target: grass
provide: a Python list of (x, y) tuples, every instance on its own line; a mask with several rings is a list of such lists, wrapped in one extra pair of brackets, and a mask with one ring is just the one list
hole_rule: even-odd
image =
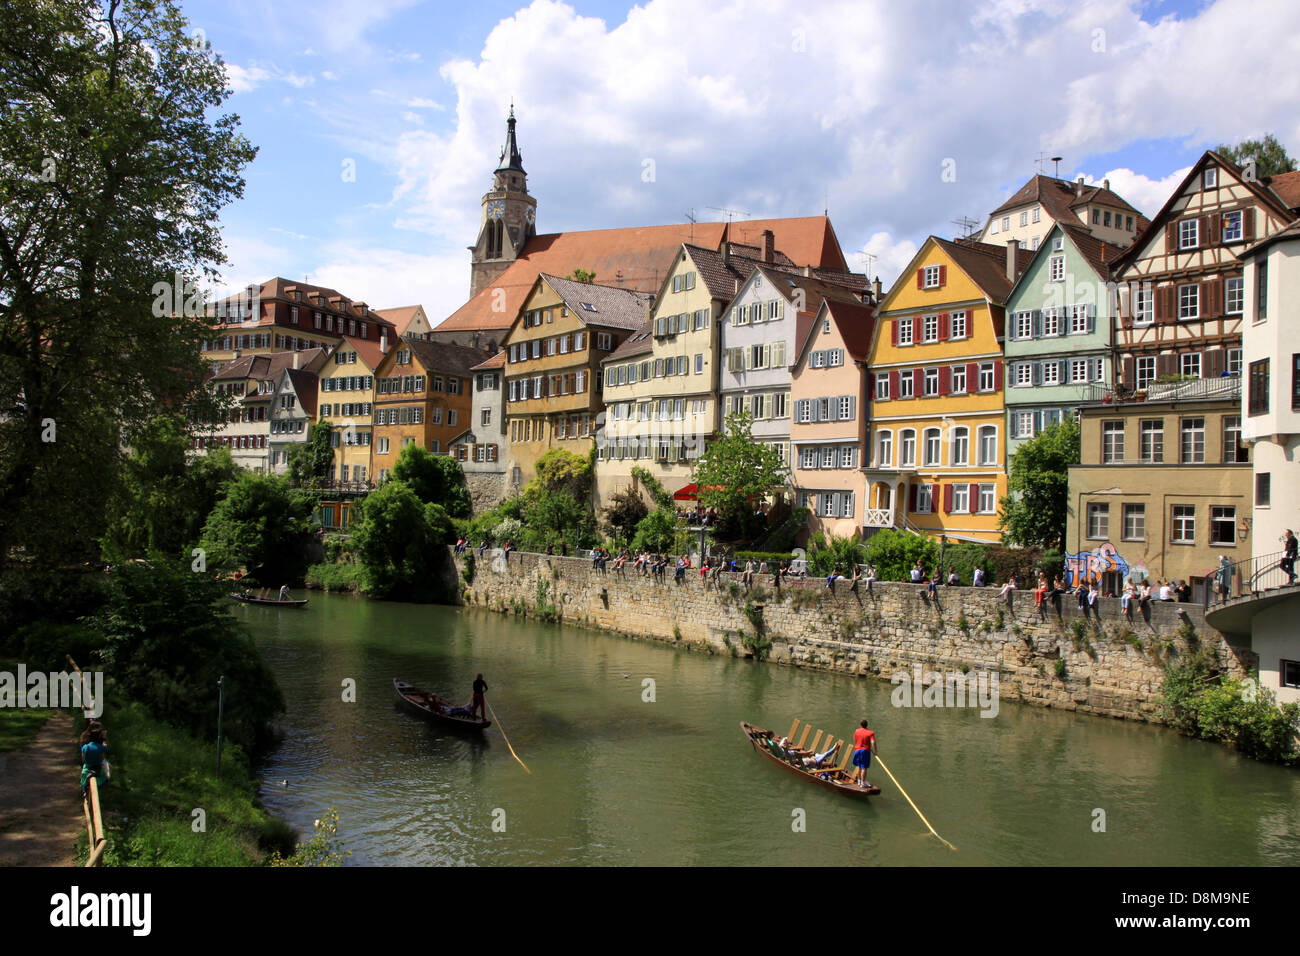
[(0, 753), (20, 750), (33, 742), (47, 719), (53, 714), (50, 709), (28, 708), (7, 708), (0, 708)]
[[(141, 705), (129, 702), (106, 715), (113, 775), (102, 795), (110, 844), (103, 862), (109, 866), (261, 866), (272, 852), (290, 853), (296, 836), (286, 823), (270, 816), (257, 802), (257, 783), (238, 747), (224, 748), (222, 777), (216, 778), (216, 743), (202, 741), (150, 718)], [(203, 810), (205, 830), (195, 833), (196, 810)], [(79, 843), (84, 860), (85, 835)]]

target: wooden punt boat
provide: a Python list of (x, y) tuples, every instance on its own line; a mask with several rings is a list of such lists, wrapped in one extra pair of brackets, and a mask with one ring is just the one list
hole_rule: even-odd
[(234, 592), (229, 596), (234, 600), (244, 603), (266, 606), (283, 607), (302, 607), (307, 605), (308, 599), (298, 599), (280, 600), (276, 598), (265, 598), (254, 595)]
[(436, 708), (433, 694), (395, 678), (393, 682), (399, 700), (408, 707), (422, 716), (437, 723), (454, 726), (468, 730), (483, 730), (491, 725), (491, 721), (472, 717), (457, 716)]
[[(837, 765), (833, 762), (833, 755), (822, 768), (809, 768), (805, 766), (799, 756), (790, 754), (790, 750), (803, 750), (812, 726), (806, 725), (797, 746), (781, 748), (773, 733), (742, 721), (741, 726), (743, 732), (756, 751), (778, 766), (825, 789), (837, 791), (851, 797), (860, 798), (881, 793), (877, 786), (861, 787), (852, 782), (852, 771), (849, 767), (852, 753), (851, 745), (844, 749), (844, 755)], [(797, 719), (786, 737), (792, 741), (800, 723)], [(823, 733), (819, 729), (811, 750), (815, 751)], [(824, 742), (829, 745), (833, 740), (829, 735)], [(837, 746), (845, 748), (842, 739)], [(777, 756), (779, 750), (784, 756)]]

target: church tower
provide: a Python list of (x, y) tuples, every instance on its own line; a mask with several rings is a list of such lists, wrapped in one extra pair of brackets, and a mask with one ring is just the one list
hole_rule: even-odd
[(528, 194), (525, 173), (516, 139), (516, 122), (512, 103), (508, 119), (506, 138), (494, 176), (492, 189), (482, 197), (481, 227), (475, 245), (471, 246), (471, 297), (492, 283), (521, 253), (527, 241), (535, 235), (536, 200)]

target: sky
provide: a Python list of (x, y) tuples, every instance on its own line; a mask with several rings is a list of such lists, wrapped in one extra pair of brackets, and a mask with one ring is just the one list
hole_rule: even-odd
[(222, 213), (228, 289), (280, 275), (330, 287), (378, 309), (421, 303), (435, 326), (468, 298), (470, 252), (512, 104), (540, 233), (711, 220), (829, 214), (851, 267), (891, 284), (927, 235), (962, 235), (953, 219), (985, 217), (1038, 170), (1040, 157), (1061, 156), (1060, 177), (1102, 180), (1151, 217), (1203, 150), (1272, 132), (1295, 153), (1300, 149), (1299, 3), (1294, 0), (765, 0), (532, 1), (422, 2), (407, 0), (180, 0), (191, 27), (224, 60), (232, 94), (224, 105), (260, 152), (245, 172), (245, 194)]

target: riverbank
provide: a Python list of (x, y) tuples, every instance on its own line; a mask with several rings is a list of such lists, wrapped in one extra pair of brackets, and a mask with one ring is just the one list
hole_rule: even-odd
[(770, 574), (748, 589), (737, 574), (724, 574), (716, 581), (704, 581), (694, 568), (680, 584), (634, 573), (597, 572), (587, 560), (526, 553), (488, 552), (470, 562), (471, 554), (454, 556), (462, 575), (464, 603), (501, 612), (589, 626), (639, 639), (662, 641), (715, 653), (887, 680), (900, 672), (910, 677), (918, 665), (923, 672), (997, 674), (1000, 699), (1143, 722), (1164, 723), (1163, 692), (1166, 666), (1202, 650), (1225, 677), (1244, 678), (1257, 672), (1257, 655), (1206, 625), (1200, 606), (1157, 602), (1129, 619), (1122, 615), (1118, 599), (1100, 599), (1085, 617), (1068, 596), (1061, 607), (1036, 608), (1031, 591), (1014, 591), (1009, 602), (994, 588), (940, 587), (932, 597), (923, 585), (889, 582), (852, 592), (845, 581), (828, 590), (823, 579), (787, 580), (774, 589)]

